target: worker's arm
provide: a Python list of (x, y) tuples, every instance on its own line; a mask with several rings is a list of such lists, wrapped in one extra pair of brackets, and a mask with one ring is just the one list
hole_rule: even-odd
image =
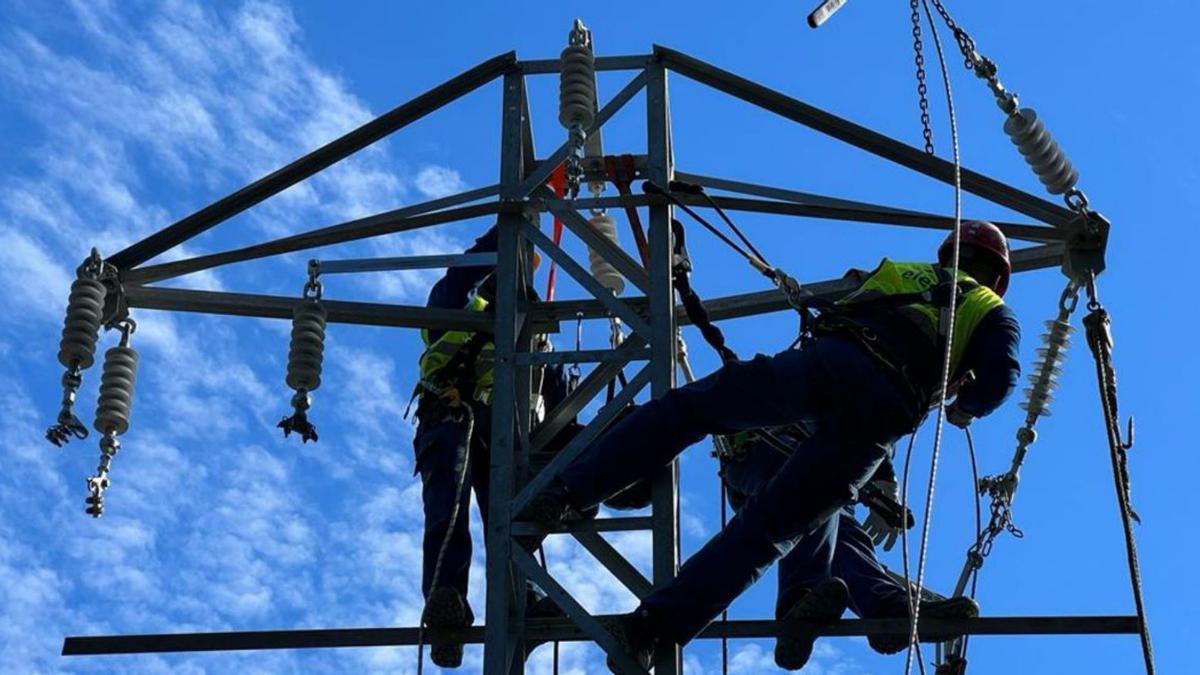
[(962, 373), (970, 369), (974, 374), (974, 379), (963, 384), (953, 405), (958, 412), (977, 418), (988, 415), (1001, 405), (1014, 390), (1020, 375), (1019, 351), (1020, 327), (1015, 315), (1009, 307), (1002, 305), (987, 314), (976, 329), (964, 355), (961, 368)]
[[(431, 307), (451, 309), (462, 309), (467, 305), (472, 289), (489, 274), (495, 270), (494, 266), (479, 266), (475, 267), (451, 267), (441, 279), (433, 285), (428, 297), (427, 306)], [(494, 225), (463, 253), (485, 253), (496, 252), (498, 247), (497, 229)]]

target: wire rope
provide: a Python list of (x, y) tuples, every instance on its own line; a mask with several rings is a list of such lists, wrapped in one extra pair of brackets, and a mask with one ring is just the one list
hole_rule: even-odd
[[(951, 358), (953, 344), (956, 304), (952, 299), (945, 311), (946, 315), (945, 327), (946, 335), (943, 349), (940, 387), (937, 393), (937, 409), (933, 444), (918, 558), (916, 583), (918, 590), (923, 588), (925, 567), (935, 491), (936, 478), (945, 418), (945, 394), (949, 386)], [(960, 230), (962, 201), (961, 162), (957, 122), (951, 82), (940, 37), (927, 0), (920, 1), (928, 22), (938, 58), (946, 98), (951, 136), (954, 172), (954, 229), (952, 235), (952, 251), (951, 278), (957, 283), (960, 261)], [(906, 654), (904, 675), (911, 672), (913, 658), (919, 654), (919, 632), (920, 602), (911, 602), (912, 589), (908, 574), (907, 547), (906, 543), (905, 569), (909, 595), (910, 623), (909, 647)], [(923, 660), (918, 659), (920, 672), (925, 673)]]

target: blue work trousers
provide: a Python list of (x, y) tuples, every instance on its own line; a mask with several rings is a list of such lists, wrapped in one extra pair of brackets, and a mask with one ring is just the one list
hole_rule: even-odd
[(818, 338), (804, 348), (727, 364), (701, 380), (674, 390), (636, 409), (559, 474), (575, 508), (591, 507), (669, 463), (686, 448), (709, 435), (802, 422), (814, 431), (761, 490), (752, 495), (726, 527), (683, 565), (676, 580), (645, 597), (640, 607), (657, 637), (681, 644), (688, 642), (781, 557), (787, 554), (802, 535), (810, 534), (856, 497), (858, 488), (870, 477), (895, 440), (913, 428), (917, 419), (915, 404), (902, 383), (853, 339), (831, 335)]
[[(853, 514), (853, 507), (846, 507), (837, 516), (829, 518), (813, 532), (798, 539), (790, 552), (779, 561), (776, 618), (782, 618), (805, 592), (824, 579), (835, 576), (846, 582), (850, 593), (850, 608), (861, 618), (880, 618), (907, 615), (907, 597), (903, 587), (887, 574), (876, 557), (873, 543)], [(782, 467), (788, 457), (768, 444), (750, 442), (744, 449), (741, 457), (723, 462), (722, 475), (730, 505), (739, 511), (746, 499), (762, 488)]]
[[(457, 589), (466, 602), (472, 547), (469, 523), (470, 490), (474, 489), (486, 530), (489, 476), (489, 451), (491, 407), (472, 401), (473, 427), (469, 444), (467, 439), (468, 425), (466, 416), (461, 413), (448, 416), (432, 415), (421, 418), (414, 438), (415, 472), (421, 475), (424, 519), (422, 590), (426, 598), (434, 586), (449, 586)], [(451, 526), (452, 530), (436, 580), (434, 574), (439, 552)], [(459, 488), (460, 473), (466, 470), (461, 491)], [(457, 504), (457, 516), (453, 513)]]

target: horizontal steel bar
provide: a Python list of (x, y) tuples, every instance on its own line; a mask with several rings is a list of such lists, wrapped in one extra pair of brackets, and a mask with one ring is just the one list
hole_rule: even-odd
[[(954, 221), (953, 217), (820, 195), (792, 190), (682, 172), (676, 172), (676, 179), (710, 188), (725, 190), (830, 209), (830, 217), (845, 219), (862, 222), (891, 223), (902, 225), (950, 230)], [(1065, 233), (1055, 228), (1027, 224), (990, 220), (1010, 237), (1032, 241), (1044, 242), (1059, 241), (1065, 238)], [(718, 201), (722, 208), (733, 208), (725, 205)], [(704, 206), (703, 201), (698, 201), (697, 205)]]
[[(415, 627), (397, 628), (356, 628), (160, 634), (66, 637), (62, 651), (63, 656), (176, 652), (391, 646), (416, 645), (419, 630)], [(922, 618), (920, 624), (922, 633), (958, 633), (964, 635), (1103, 635), (1138, 634), (1138, 618), (1131, 616), (987, 617), (972, 619), (946, 619)], [(817, 634), (823, 636), (903, 635), (908, 632), (908, 620), (902, 619), (846, 619), (814, 628)], [(768, 620), (713, 621), (700, 635), (700, 639), (729, 638), (776, 638), (788, 629), (784, 622)], [(581, 629), (562, 619), (531, 619), (527, 620), (526, 638), (532, 640), (584, 641), (588, 639)], [(473, 626), (460, 629), (426, 629), (426, 638), (436, 636), (472, 644), (483, 643), (484, 626)], [(599, 621), (613, 620), (613, 615), (597, 615)]]
[[(768, 201), (715, 195), (711, 197), (717, 205), (726, 210), (902, 226), (930, 229), (952, 230), (954, 217), (897, 209), (865, 203), (852, 202), (813, 195), (818, 198), (806, 203), (798, 201)], [(668, 203), (664, 198), (656, 195), (632, 195), (570, 200), (548, 199), (543, 203), (552, 211), (566, 208), (581, 209), (600, 209), (630, 206), (638, 207)], [(1068, 234), (1060, 229), (1044, 226), (992, 221), (1011, 238), (1039, 242), (1052, 242), (1064, 240)], [(680, 201), (693, 207), (710, 208), (709, 202), (699, 195), (676, 193), (675, 197)]]
[[(832, 137), (949, 184), (954, 183), (954, 167), (952, 163), (749, 80), (677, 51), (656, 45), (653, 52), (673, 71)], [(1074, 219), (1075, 214), (1063, 207), (963, 167), (961, 175), (963, 189), (1048, 224), (1063, 227)]]
[[(641, 55), (626, 55), (599, 57), (595, 59), (595, 71), (632, 70), (643, 69), (653, 56), (647, 54)], [(518, 64), (525, 75), (535, 75), (559, 73), (561, 69), (561, 59), (536, 59), (534, 60), (522, 60)]]
[[(125, 283), (143, 284), (196, 272), (228, 264), (351, 241), (499, 213), (502, 207), (498, 202), (480, 204), (424, 213), (420, 211), (430, 206), (431, 202), (421, 205), (415, 205), (246, 247), (126, 271), (122, 277)], [(476, 199), (495, 194), (499, 187), (493, 186), (455, 196), (461, 198), (472, 196)], [(452, 197), (440, 201), (449, 202), (456, 198)]]
[(516, 362), (518, 366), (541, 365), (550, 365), (584, 363), (626, 362), (640, 360), (649, 360), (650, 352), (647, 347), (639, 351), (629, 352), (619, 352), (615, 350), (588, 350), (544, 352), (529, 352), (517, 353)]
[(113, 255), (107, 261), (123, 270), (144, 262), (303, 180), (487, 83), (516, 64), (515, 52), (508, 52), (488, 60), (437, 86), (283, 167)]
[(635, 531), (651, 529), (652, 519), (648, 517), (633, 516), (631, 517), (618, 517), (598, 518), (591, 520), (565, 522), (552, 528), (539, 523), (524, 521), (515, 521), (512, 526), (512, 535), (536, 535), (566, 533)]
[[(130, 308), (193, 312), (263, 318), (291, 319), (298, 297), (274, 296), (139, 286), (124, 286)], [(323, 300), (328, 322), (392, 327), (423, 328), (438, 330), (491, 331), (494, 325), (491, 315), (473, 311), (345, 301)]]
[[(763, 291), (706, 299), (705, 304), (713, 320), (724, 320), (788, 310), (790, 306), (778, 290), (772, 289)], [(538, 304), (531, 309), (531, 316), (535, 322), (569, 322), (581, 315), (586, 319), (605, 317), (605, 309), (593, 300), (565, 300)], [(1061, 265), (1064, 247), (1060, 242), (1014, 250), (1011, 256), (1014, 272), (1025, 272)], [(836, 279), (802, 284), (804, 288), (817, 297), (832, 300), (840, 297), (857, 287), (857, 282), (847, 279)], [(646, 298), (631, 298), (626, 301), (639, 314), (646, 314)], [(687, 325), (691, 323), (681, 305), (676, 305), (676, 322)]]
[(495, 266), (497, 262), (496, 252), (482, 253), (435, 255), (335, 260), (319, 260), (319, 274), (329, 274), (445, 268), (456, 267), (480, 267)]

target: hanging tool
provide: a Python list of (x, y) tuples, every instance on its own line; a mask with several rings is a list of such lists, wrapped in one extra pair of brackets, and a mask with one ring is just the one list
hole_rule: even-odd
[(80, 440), (87, 439), (88, 430), (81, 420), (75, 415), (73, 409), (77, 393), (82, 384), (82, 371), (93, 366), (99, 331), (105, 310), (106, 288), (101, 276), (112, 276), (116, 272), (102, 260), (97, 249), (93, 248), (89, 257), (77, 268), (77, 278), (72, 282), (57, 360), (66, 368), (62, 378), (63, 394), (61, 408), (54, 425), (47, 429), (44, 437), (56, 446), (61, 447), (73, 437)]
[(296, 392), (291, 401), (294, 411), (293, 416), (284, 418), (276, 425), (283, 430), (285, 437), (295, 430), (304, 442), (319, 440), (316, 429), (307, 418), (307, 412), (311, 406), (310, 392), (319, 388), (323, 359), (327, 313), (321, 301), (323, 289), (319, 277), (319, 262), (313, 259), (309, 263), (309, 277), (302, 291), (302, 299), (294, 308), (286, 382)]
[(121, 331), (120, 343), (106, 351), (95, 420), (93, 428), (104, 436), (100, 440), (100, 459), (96, 474), (86, 479), (89, 494), (85, 512), (98, 519), (104, 511), (104, 494), (110, 485), (109, 474), (112, 461), (121, 447), (118, 437), (127, 431), (131, 415), (134, 388), (138, 363), (138, 354), (129, 344), (130, 337), (136, 329), (136, 323), (127, 316), (116, 322), (115, 327)]

